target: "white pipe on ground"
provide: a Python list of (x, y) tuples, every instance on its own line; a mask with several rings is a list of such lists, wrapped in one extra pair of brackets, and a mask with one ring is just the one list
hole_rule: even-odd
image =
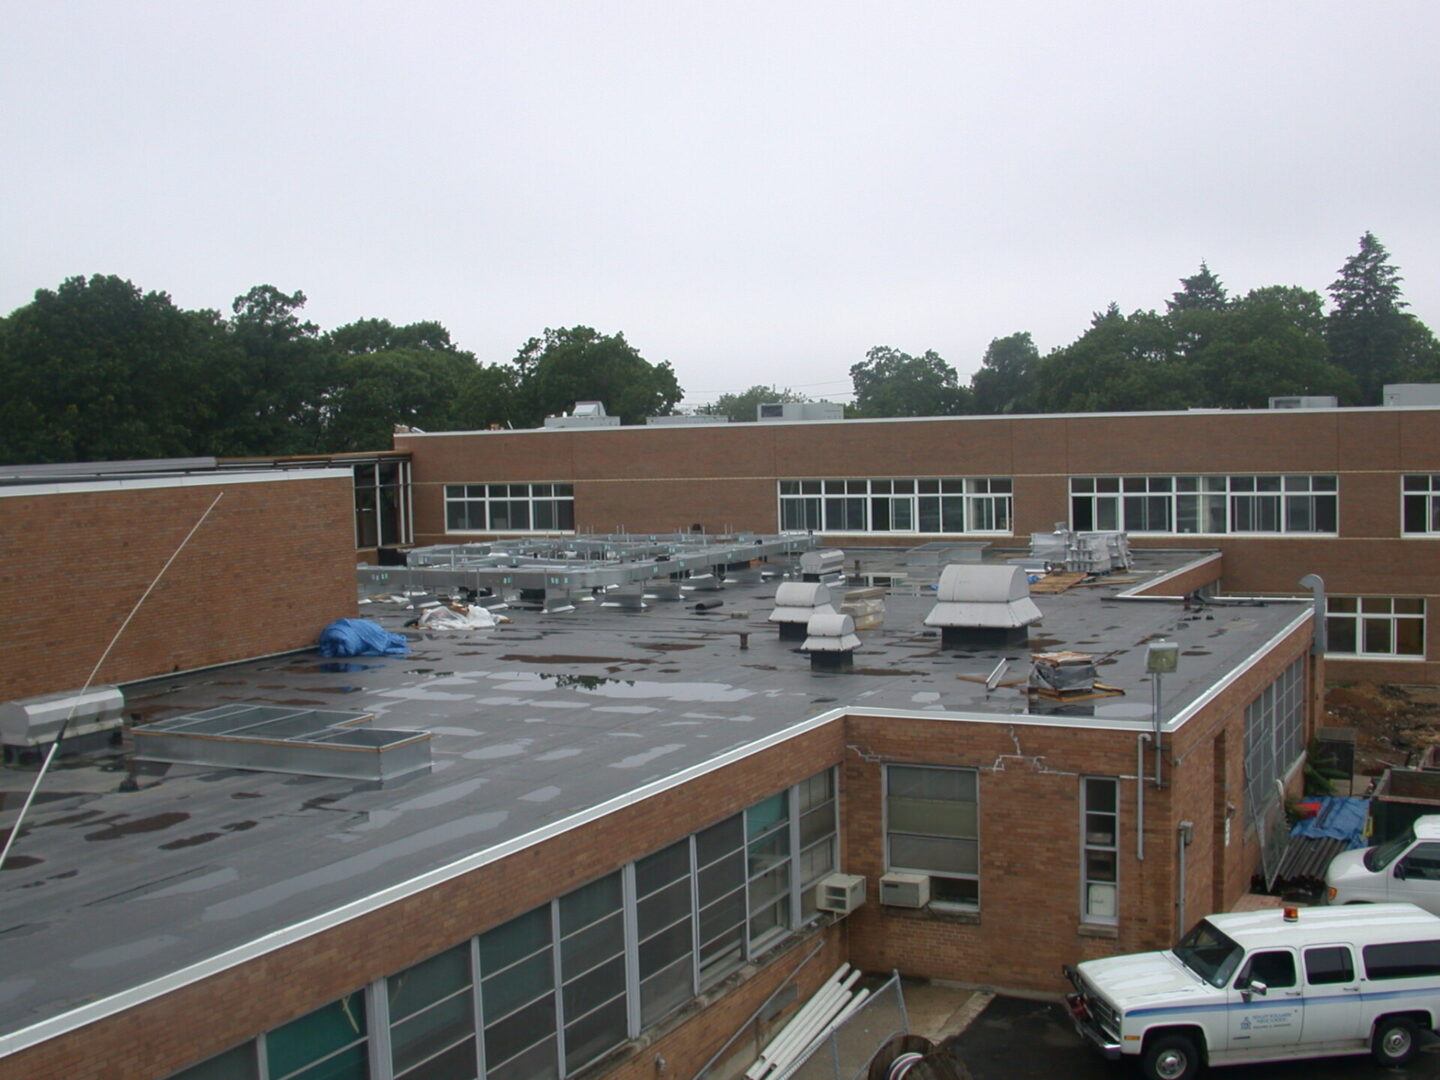
[(793, 1062), (797, 1056), (807, 1049), (817, 1036), (845, 1006), (850, 999), (850, 989), (862, 974), (858, 970), (851, 973), (847, 979), (824, 997), (822, 1005), (806, 1018), (803, 1024), (792, 1023), (786, 1030), (785, 1036), (791, 1035), (790, 1027), (796, 1028), (793, 1038), (788, 1038), (779, 1054), (771, 1056), (770, 1060), (777, 1073), (783, 1073)]

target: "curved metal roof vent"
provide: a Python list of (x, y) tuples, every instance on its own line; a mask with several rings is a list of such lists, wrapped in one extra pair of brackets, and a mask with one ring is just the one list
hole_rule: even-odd
[(834, 613), (828, 586), (820, 583), (790, 582), (779, 585), (775, 599), (776, 607), (768, 617), (768, 621), (778, 624), (780, 640), (802, 640), (806, 635), (806, 627), (812, 616), (818, 613)]
[(1022, 644), (1028, 642), (1028, 626), (1041, 620), (1042, 613), (1030, 597), (1027, 575), (1020, 567), (971, 564), (951, 564), (943, 570), (937, 589), (937, 603), (924, 620), (924, 625), (942, 628), (943, 647), (984, 646)]
[(824, 611), (813, 614), (806, 627), (807, 634), (802, 649), (810, 654), (812, 671), (848, 671), (853, 669), (853, 652), (861, 643), (854, 631), (854, 621), (852, 616), (831, 611)]

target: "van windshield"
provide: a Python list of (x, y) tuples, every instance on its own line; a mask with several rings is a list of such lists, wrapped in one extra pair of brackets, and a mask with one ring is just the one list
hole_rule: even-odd
[(1368, 849), (1364, 852), (1362, 859), (1364, 867), (1373, 872), (1382, 871), (1388, 866), (1415, 841), (1413, 830), (1408, 831), (1384, 843)]
[(1206, 921), (1201, 920), (1180, 942), (1173, 951), (1184, 965), (1207, 982), (1216, 987), (1223, 987), (1238, 965), (1243, 955), (1240, 946)]

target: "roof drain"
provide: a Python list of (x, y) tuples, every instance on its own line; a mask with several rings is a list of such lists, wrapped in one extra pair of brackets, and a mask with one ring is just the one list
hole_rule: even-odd
[(1028, 626), (1041, 620), (1041, 611), (1030, 597), (1028, 579), (1020, 567), (973, 564), (950, 564), (943, 570), (937, 588), (937, 603), (924, 620), (924, 625), (941, 628), (943, 648), (957, 648), (1023, 645), (1028, 643)]

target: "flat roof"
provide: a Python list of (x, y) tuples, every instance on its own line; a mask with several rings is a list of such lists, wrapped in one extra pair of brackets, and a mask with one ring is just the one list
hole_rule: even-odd
[[(766, 622), (780, 578), (741, 583), (632, 611), (592, 599), (565, 613), (510, 609), (511, 622), (493, 631), (409, 631), (412, 655), (325, 661), (309, 651), (127, 686), (125, 707), (149, 721), (237, 702), (368, 712), (378, 727), (432, 731), (433, 771), (383, 788), (342, 780), (186, 765), (142, 765), (138, 792), (122, 793), (114, 754), (66, 759), (50, 774), (0, 877), (0, 1056), (362, 913), (852, 711), (976, 721), (1141, 730), (1151, 725), (1151, 686), (1145, 672), (1145, 644), (1162, 636), (1182, 644), (1179, 671), (1164, 678), (1162, 710), (1173, 726), (1310, 614), (1309, 601), (1269, 600), (1186, 609), (1174, 600), (1124, 600), (1119, 595), (1211, 553), (1136, 551), (1134, 573), (1034, 599), (1044, 615), (1026, 647), (942, 649), (939, 631), (922, 625), (936, 594), (896, 550), (851, 549), (844, 565), (862, 564), (858, 587), (889, 581), (883, 626), (862, 631), (852, 673), (812, 673), (808, 657)], [(984, 679), (1003, 657), (1012, 660), (1006, 679), (1025, 679), (1029, 652), (1064, 649), (1096, 654), (1102, 681), (1127, 693), (1086, 703), (1087, 716), (1034, 712), (1019, 687), (985, 688)], [(12, 825), (35, 769), (0, 769), (0, 829)], [(414, 613), (376, 602), (360, 612), (395, 631)], [(722, 604), (697, 612), (697, 600)]]

